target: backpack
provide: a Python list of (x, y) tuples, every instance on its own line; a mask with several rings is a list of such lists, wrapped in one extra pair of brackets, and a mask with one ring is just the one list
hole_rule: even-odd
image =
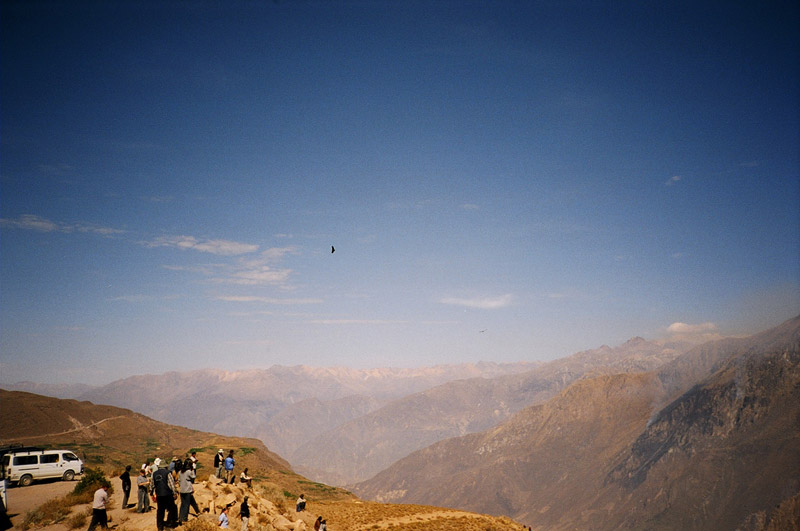
[(173, 495), (173, 491), (170, 487), (168, 481), (169, 472), (165, 468), (161, 468), (152, 474), (153, 490), (157, 497), (162, 496), (169, 496)]

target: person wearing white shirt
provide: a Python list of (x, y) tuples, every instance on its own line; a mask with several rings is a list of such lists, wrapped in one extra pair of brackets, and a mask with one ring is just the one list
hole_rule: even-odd
[(108, 524), (106, 506), (108, 502), (108, 485), (105, 484), (95, 491), (92, 506), (92, 518), (89, 526), (88, 531), (93, 531), (97, 525), (104, 529), (108, 529)]

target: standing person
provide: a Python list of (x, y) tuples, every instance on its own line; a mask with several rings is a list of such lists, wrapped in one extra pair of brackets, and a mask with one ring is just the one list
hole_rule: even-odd
[(218, 526), (222, 528), (228, 528), (228, 526), (229, 522), (227, 514), (228, 510), (228, 506), (226, 505), (227, 506), (223, 507), (222, 511), (218, 519)]
[(127, 465), (124, 472), (120, 476), (122, 483), (122, 489), (123, 493), (122, 506), (123, 510), (128, 508), (128, 503), (132, 485), (130, 475), (131, 465)]
[(230, 450), (228, 457), (225, 458), (224, 463), (225, 472), (226, 476), (225, 479), (226, 483), (233, 484), (235, 477), (233, 472), (235, 464), (234, 456), (234, 450)]
[[(187, 466), (181, 469), (179, 476), (179, 483), (180, 497), (181, 501), (179, 519), (180, 523), (184, 523), (188, 521), (189, 509), (193, 501), (193, 483), (196, 476), (195, 472), (191, 467), (191, 462), (187, 459), (186, 462)], [(195, 508), (197, 512), (197, 505), (195, 501)]]
[(192, 469), (196, 472), (198, 460), (196, 455), (196, 451), (192, 451), (191, 454), (190, 458), (192, 463)]
[[(194, 462), (189, 458), (184, 463), (184, 469), (189, 469), (192, 471), (192, 475), (190, 477), (190, 481), (192, 485), (192, 493), (189, 500), (190, 507), (195, 509), (195, 516), (199, 516), (200, 510), (198, 505), (194, 497), (193, 492), (193, 485), (196, 479), (196, 469), (193, 465)], [(196, 457), (194, 461), (196, 462)]]
[(214, 459), (214, 466), (217, 471), (217, 479), (223, 479), (224, 461), (223, 449), (220, 448)]
[(327, 531), (327, 525), (326, 520), (323, 519), (321, 522), (320, 527), (320, 531)]
[(250, 513), (248, 503), (248, 497), (249, 496), (245, 495), (242, 503), (240, 509), (240, 516), (242, 523), (241, 531), (248, 531), (248, 525)]
[(306, 503), (306, 501), (304, 497), (304, 494), (301, 494), (296, 503), (296, 512), (300, 512), (304, 511)]
[(140, 469), (140, 473), (137, 479), (138, 494), (137, 513), (149, 512), (150, 508), (150, 500), (148, 495), (150, 488), (150, 479), (147, 477), (146, 466), (144, 466)]
[(100, 488), (95, 491), (92, 506), (92, 518), (89, 526), (88, 531), (93, 531), (98, 524), (104, 529), (108, 529), (108, 524), (106, 506), (108, 502), (108, 496), (107, 492), (108, 488), (108, 484), (103, 484)]
[[(157, 508), (156, 521), (158, 531), (162, 531), (166, 527), (177, 527), (177, 507), (175, 503), (178, 494), (172, 474), (165, 468), (160, 468), (152, 475), (152, 490), (156, 497)], [(167, 517), (166, 521), (164, 520), (165, 512)]]
[(322, 518), (323, 517), (319, 516), (318, 517), (314, 524), (314, 529), (315, 531), (319, 531), (321, 525), (322, 519)]

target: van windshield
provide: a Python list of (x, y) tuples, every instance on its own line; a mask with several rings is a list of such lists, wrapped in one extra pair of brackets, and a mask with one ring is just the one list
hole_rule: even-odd
[(74, 454), (70, 452), (67, 452), (63, 454), (64, 459), (67, 461), (77, 461), (78, 457)]

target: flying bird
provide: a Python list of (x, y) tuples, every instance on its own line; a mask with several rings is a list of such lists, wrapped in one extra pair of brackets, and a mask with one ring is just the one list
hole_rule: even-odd
[(332, 254), (336, 251), (335, 250), (334, 246), (331, 246), (331, 252)]
[(487, 331), (487, 329), (483, 329), (478, 331), (480, 332), (478, 333), (483, 333)]

